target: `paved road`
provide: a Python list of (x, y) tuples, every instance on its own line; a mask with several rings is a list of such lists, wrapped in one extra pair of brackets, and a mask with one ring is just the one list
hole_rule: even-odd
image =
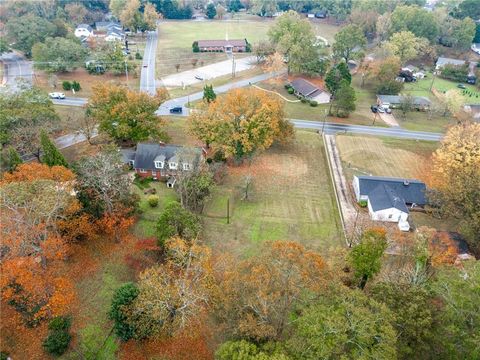
[(140, 91), (146, 92), (150, 94), (156, 94), (155, 66), (156, 52), (157, 46), (158, 30), (155, 31), (147, 32), (147, 38), (146, 45), (143, 57), (143, 61), (141, 70), (140, 85)]
[(9, 88), (14, 90), (17, 89), (20, 84), (21, 83), (28, 86), (32, 86), (33, 70), (33, 65), (31, 61), (27, 61), (23, 56), (18, 54), (19, 53), (11, 52), (9, 53), (3, 54), (0, 58), (4, 63), (5, 67), (5, 72), (6, 84)]

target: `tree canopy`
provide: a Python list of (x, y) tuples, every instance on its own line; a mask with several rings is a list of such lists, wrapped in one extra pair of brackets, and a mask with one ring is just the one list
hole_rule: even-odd
[(364, 56), (363, 52), (365, 49), (367, 41), (362, 31), (358, 25), (351, 24), (344, 27), (338, 32), (335, 35), (335, 41), (332, 47), (333, 55), (338, 59), (343, 59), (347, 64), (349, 60), (356, 60)]
[(52, 38), (48, 37), (44, 42), (35, 44), (32, 49), (32, 56), (37, 68), (53, 72), (63, 72), (75, 70), (78, 66), (83, 66), (85, 60), (88, 52), (78, 41), (60, 37)]
[(417, 6), (414, 5), (410, 6), (397, 6), (392, 13), (390, 21), (390, 35), (403, 31), (409, 31), (419, 38), (425, 38), (432, 42), (436, 41), (439, 31), (439, 27), (434, 15), (430, 12)]

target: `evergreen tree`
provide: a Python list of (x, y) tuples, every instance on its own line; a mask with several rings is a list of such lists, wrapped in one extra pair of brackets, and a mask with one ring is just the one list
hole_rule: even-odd
[(209, 3), (206, 10), (206, 16), (210, 19), (211, 19), (215, 18), (216, 14), (217, 14), (215, 6), (213, 3)]
[(340, 117), (348, 117), (349, 113), (355, 110), (356, 106), (355, 105), (356, 97), (354, 89), (350, 86), (347, 80), (343, 79), (340, 84), (340, 86), (336, 93), (335, 97), (335, 101), (336, 115)]
[(341, 81), (345, 79), (348, 83), (348, 85), (351, 84), (351, 75), (349, 71), (348, 66), (345, 62), (342, 61), (330, 69), (327, 73), (325, 79), (325, 83), (329, 91), (334, 95), (340, 87)]
[(5, 169), (9, 172), (13, 172), (17, 167), (19, 165), (24, 162), (23, 161), (18, 152), (11, 146), (10, 146), (7, 151), (5, 158), (4, 156), (4, 161)]
[(205, 85), (203, 99), (207, 101), (208, 103), (212, 102), (216, 99), (216, 95), (213, 89), (213, 85)]
[(46, 132), (43, 129), (40, 136), (41, 138), (41, 145), (42, 151), (41, 162), (49, 166), (61, 166), (68, 167), (68, 163), (64, 157), (54, 144), (49, 138)]

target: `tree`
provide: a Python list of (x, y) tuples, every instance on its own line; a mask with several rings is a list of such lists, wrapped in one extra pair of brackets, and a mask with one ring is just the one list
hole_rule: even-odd
[(5, 38), (0, 38), (0, 55), (2, 55), (2, 54), (10, 51), (10, 47), (8, 43)]
[(71, 324), (71, 319), (66, 317), (55, 317), (49, 324), (49, 334), (42, 344), (45, 350), (50, 354), (55, 356), (59, 356), (65, 353), (70, 343), (72, 337), (69, 332)]
[(36, 43), (32, 49), (32, 56), (37, 68), (53, 72), (65, 72), (74, 70), (81, 64), (83, 64), (88, 53), (88, 51), (78, 42), (79, 41), (56, 37), (58, 38), (47, 38), (44, 43)]
[(414, 358), (428, 358), (431, 350), (431, 345), (434, 337), (435, 319), (435, 312), (431, 305), (433, 298), (433, 294), (428, 290), (420, 286), (397, 284), (389, 282), (383, 282), (374, 285), (371, 291), (372, 298), (377, 301), (384, 304), (391, 310), (395, 317), (392, 322), (398, 335), (397, 342), (397, 349), (398, 357), (403, 359)]
[(335, 41), (332, 47), (333, 55), (338, 59), (343, 59), (347, 64), (350, 59), (359, 59), (363, 57), (367, 41), (360, 27), (353, 24), (351, 24), (344, 27), (338, 32), (335, 35)]
[(402, 114), (403, 119), (406, 119), (406, 114), (414, 109), (414, 99), (412, 95), (408, 94), (402, 96), (399, 104), (399, 108)]
[(6, 150), (6, 155), (5, 153), (2, 157), (2, 168), (11, 173), (12, 172), (17, 168), (17, 166), (23, 163), (23, 161), (17, 151), (11, 146), (9, 146)]
[(283, 56), (277, 52), (275, 52), (267, 57), (265, 61), (264, 67), (264, 71), (271, 74), (277, 74), (277, 76), (272, 78), (271, 81), (273, 82), (277, 82), (281, 81), (279, 74), (281, 73), (285, 66)]
[(478, 4), (476, 0), (465, 0), (461, 2), (460, 3), (456, 9), (454, 9), (453, 14), (455, 17), (463, 19), (464, 18), (469, 17), (473, 19), (478, 19), (480, 16), (480, 11), (478, 7)]
[(42, 151), (41, 162), (49, 166), (61, 166), (68, 167), (68, 163), (63, 155), (57, 148), (54, 143), (50, 140), (46, 132), (42, 131), (40, 135)]
[(466, 123), (450, 128), (439, 147), (432, 156), (432, 167), (431, 174), (428, 178), (429, 185), (434, 190), (430, 195), (432, 203), (439, 204), (442, 212), (446, 215), (458, 219), (461, 230), (472, 251), (480, 252), (480, 158), (479, 154), (480, 148), (480, 124), (472, 123)]
[(263, 17), (264, 16), (273, 16), (278, 10), (278, 6), (277, 1), (265, 0), (253, 0), (252, 12), (257, 14)]
[(208, 19), (214, 19), (217, 14), (217, 12), (214, 4), (213, 3), (209, 3), (207, 6), (206, 13), (206, 17), (207, 15)]
[(118, 337), (124, 341), (128, 341), (130, 339), (134, 336), (134, 329), (127, 323), (128, 319), (125, 315), (123, 311), (124, 308), (130, 306), (131, 304), (137, 297), (139, 292), (138, 288), (135, 284), (131, 283), (126, 283), (116, 290), (113, 296), (111, 305), (109, 313), (109, 318), (114, 321), (114, 327), (115, 333)]
[(306, 19), (302, 19), (299, 14), (293, 11), (290, 11), (277, 18), (273, 26), (271, 26), (268, 32), (269, 39), (275, 46), (277, 51), (279, 52), (287, 59), (288, 71), (293, 70), (301, 73), (305, 64), (313, 61), (318, 60), (318, 53), (315, 47), (316, 39), (312, 26)]
[(464, 98), (460, 92), (455, 89), (450, 89), (443, 95), (442, 99), (445, 105), (444, 117), (445, 116), (446, 116), (448, 112), (454, 116), (455, 118), (463, 108), (464, 100)]
[(244, 360), (288, 360), (290, 359), (282, 350), (277, 348), (271, 349), (273, 347), (268, 344), (262, 346), (258, 346), (251, 342), (244, 340), (237, 341), (228, 341), (220, 345), (215, 354), (215, 359), (220, 360), (229, 360), (233, 359)]
[(127, 0), (110, 0), (109, 4), (109, 8), (110, 10), (116, 18), (120, 18), (121, 14), (125, 7), (127, 3)]
[(409, 31), (419, 38), (426, 38), (431, 42), (435, 41), (439, 32), (439, 27), (434, 15), (430, 12), (417, 6), (397, 6), (391, 15), (391, 21), (389, 34), (392, 35), (399, 32)]
[(228, 10), (230, 12), (238, 12), (241, 8), (242, 10), (243, 6), (240, 0), (229, 0), (228, 2), (227, 0)]
[(340, 87), (341, 81), (346, 80), (350, 85), (351, 81), (351, 75), (348, 68), (347, 64), (344, 62), (340, 62), (328, 71), (325, 77), (325, 84), (328, 90), (334, 95)]
[(259, 63), (264, 62), (266, 58), (274, 53), (275, 53), (275, 47), (271, 42), (263, 40), (264, 41), (260, 41), (253, 46), (253, 53), (256, 58), (258, 64)]
[(94, 119), (99, 122), (99, 130), (107, 134), (117, 141), (126, 141), (137, 142), (149, 139), (166, 139), (166, 134), (162, 129), (163, 121), (154, 113), (166, 99), (169, 93), (164, 90), (158, 90), (156, 96), (151, 96), (143, 92), (137, 92), (118, 85), (108, 84), (98, 84), (93, 87), (93, 95), (89, 100), (87, 110)]
[(155, 30), (157, 26), (157, 21), (159, 18), (159, 14), (156, 12), (154, 4), (148, 3), (144, 5), (143, 20), (143, 21), (145, 25), (145, 30)]
[(89, 111), (85, 111), (85, 114), (79, 117), (75, 123), (76, 124), (75, 129), (77, 131), (85, 137), (90, 145), (92, 145), (92, 141), (93, 137), (97, 135), (97, 131), (98, 123), (97, 119), (92, 116)]
[(394, 317), (390, 311), (383, 305), (368, 297), (359, 290), (340, 289), (333, 293), (329, 293), (320, 297), (318, 302), (304, 309), (294, 323), (294, 330), (287, 347), (294, 358), (307, 360), (343, 358), (348, 359), (396, 359), (396, 339), (397, 335), (392, 325)]
[(226, 12), (226, 10), (221, 4), (217, 4), (216, 9), (215, 7), (216, 13), (217, 18), (221, 20), (225, 16)]
[(369, 39), (373, 39), (376, 35), (377, 31), (376, 27), (379, 16), (378, 9), (362, 10), (358, 9), (354, 9), (351, 13), (349, 18), (351, 23), (357, 25), (362, 31), (365, 37)]
[(203, 100), (204, 100), (208, 103), (215, 101), (216, 97), (216, 95), (213, 89), (213, 85), (205, 85), (203, 91)]
[(287, 333), (293, 320), (291, 316), (292, 310), (306, 300), (302, 295), (313, 296), (324, 288), (326, 280), (325, 264), (319, 254), (308, 250), (296, 242), (289, 242), (280, 241), (266, 244), (258, 254), (235, 264), (231, 263), (226, 264), (225, 270), (219, 272), (219, 282), (218, 299), (214, 303), (216, 316), (224, 323), (226, 333), (237, 339), (249, 339), (259, 343), (269, 340), (281, 340)]
[(177, 202), (174, 201), (167, 204), (158, 220), (156, 228), (159, 245), (163, 247), (168, 239), (178, 236), (188, 241), (192, 241), (196, 239), (200, 233), (201, 227), (200, 220), (196, 215), (185, 209)]
[(99, 219), (104, 213), (111, 214), (115, 212), (117, 208), (127, 204), (130, 197), (130, 182), (126, 174), (120, 152), (115, 147), (107, 147), (95, 155), (83, 158), (77, 163), (75, 168), (78, 176), (76, 187), (79, 192), (78, 196), (84, 205), (84, 209)]
[(69, 20), (74, 24), (78, 24), (83, 23), (87, 20), (88, 10), (80, 3), (70, 3), (65, 5), (64, 9), (67, 15)]
[(386, 235), (385, 230), (378, 228), (373, 228), (363, 232), (360, 243), (353, 247), (347, 258), (348, 262), (353, 269), (355, 278), (359, 281), (359, 288), (364, 290), (367, 281), (380, 271), (381, 265), (381, 259), (387, 247)]
[(180, 332), (188, 327), (194, 327), (198, 322), (210, 296), (209, 286), (212, 280), (211, 269), (211, 254), (209, 249), (194, 242), (190, 244), (179, 238), (173, 238), (166, 244), (168, 257), (165, 263), (149, 268), (140, 275), (138, 283), (138, 295), (130, 305), (123, 310), (127, 317), (129, 323), (134, 329), (135, 338), (140, 339), (159, 335), (170, 336)]
[(8, 39), (13, 43), (14, 48), (24, 52), (28, 57), (31, 56), (31, 51), (34, 44), (38, 42), (43, 42), (46, 38), (55, 34), (56, 30), (56, 26), (47, 20), (41, 17), (31, 14), (10, 18), (5, 27)]
[(416, 58), (423, 44), (422, 45), (421, 39), (417, 38), (412, 32), (408, 31), (402, 31), (392, 35), (389, 40), (385, 45), (388, 50), (395, 56), (399, 57), (402, 63), (412, 59)]
[(472, 41), (475, 36), (476, 26), (475, 22), (469, 17), (467, 17), (461, 20), (449, 16), (447, 9), (443, 8), (435, 9), (435, 13), (440, 27), (439, 39), (439, 43), (445, 46), (454, 47), (465, 50), (471, 46)]
[(270, 147), (275, 141), (286, 142), (292, 139), (293, 135), (292, 127), (284, 117), (282, 103), (277, 99), (263, 92), (253, 89), (235, 89), (229, 91), (226, 95), (209, 104), (205, 111), (192, 113), (189, 119), (190, 132), (209, 146), (212, 145), (214, 149), (222, 151), (226, 157), (241, 160), (257, 151), (261, 151)]
[(369, 70), (368, 77), (374, 80), (377, 94), (391, 95), (395, 95), (399, 93), (403, 88), (403, 82), (396, 81), (399, 71), (401, 67), (401, 62), (399, 58), (395, 56), (391, 56), (386, 59), (374, 62), (371, 66)]
[(343, 79), (340, 83), (340, 87), (337, 91), (335, 95), (335, 101), (336, 115), (342, 117), (348, 117), (349, 113), (355, 110), (356, 106), (355, 105), (356, 98), (355, 91), (349, 84), (347, 80)]
[(123, 9), (120, 14), (120, 20), (123, 25), (129, 28), (134, 31), (138, 30), (143, 28), (143, 19), (139, 9), (140, 9), (140, 0), (127, 0), (125, 5)]

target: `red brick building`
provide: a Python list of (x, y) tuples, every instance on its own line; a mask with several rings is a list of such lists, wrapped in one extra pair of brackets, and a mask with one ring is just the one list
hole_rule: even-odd
[(200, 52), (224, 52), (228, 53), (235, 52), (247, 52), (247, 45), (248, 43), (246, 39), (235, 39), (231, 40), (197, 40), (198, 47)]

